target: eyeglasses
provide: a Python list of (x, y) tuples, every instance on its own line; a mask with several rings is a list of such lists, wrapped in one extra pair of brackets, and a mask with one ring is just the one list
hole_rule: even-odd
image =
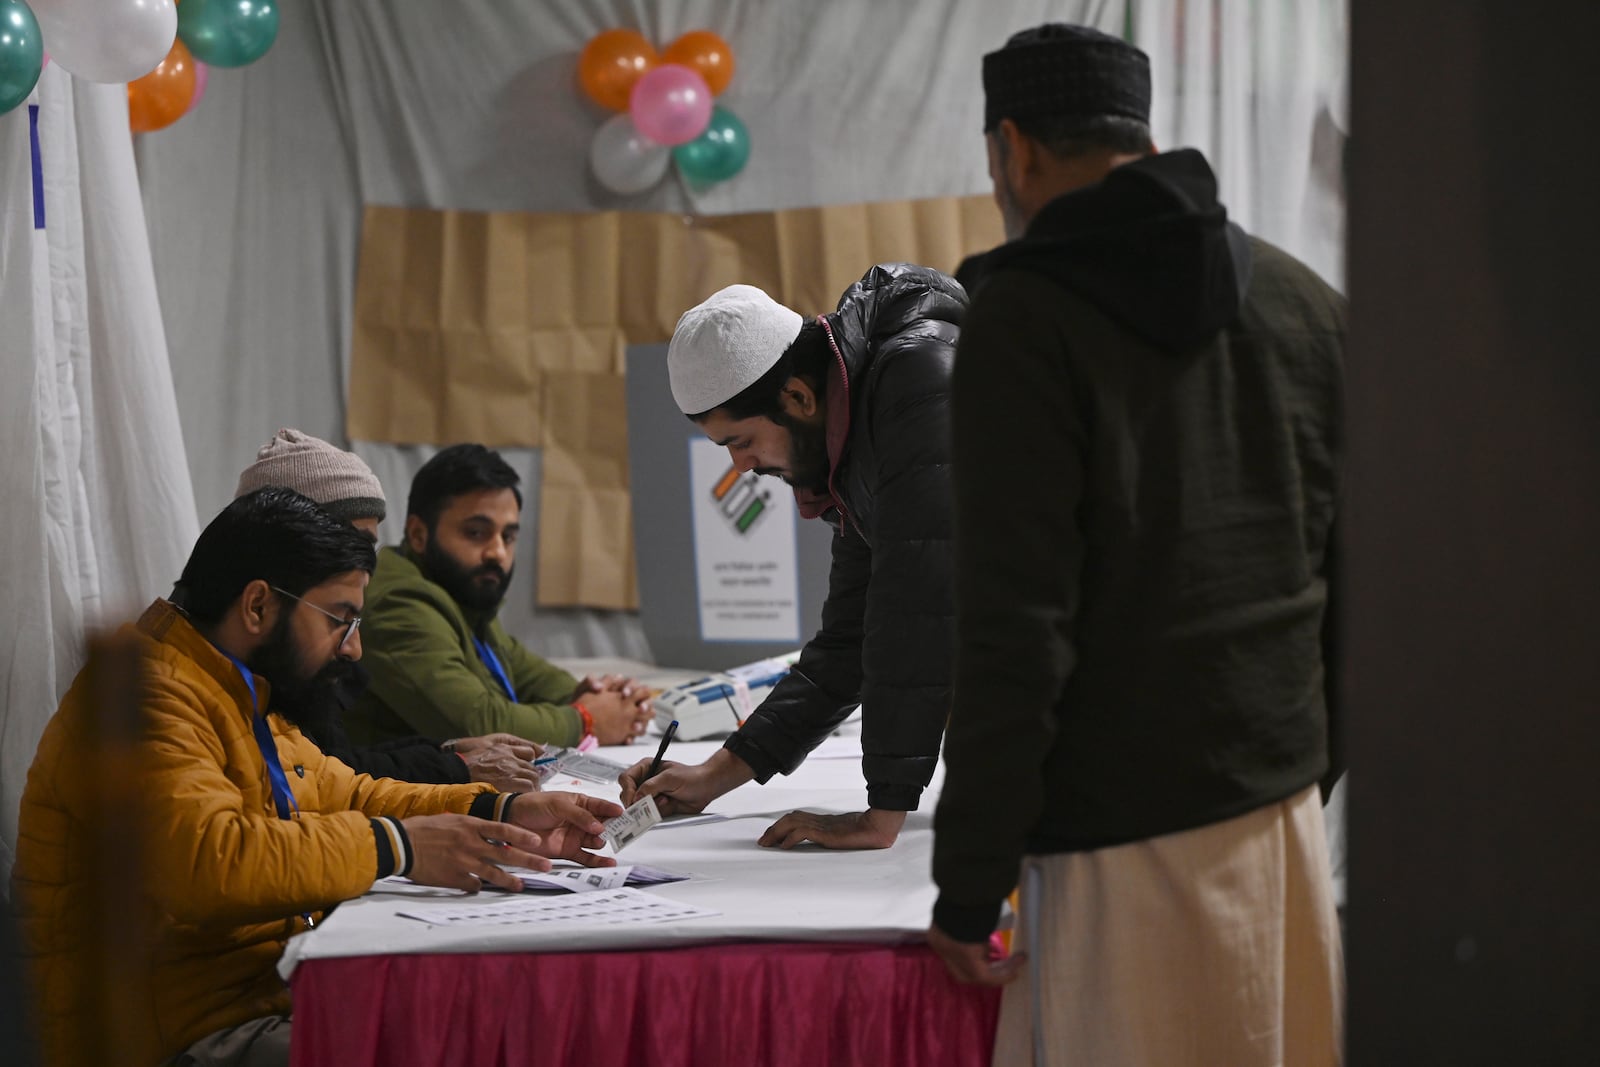
[(337, 647), (336, 652), (342, 651), (358, 629), (362, 620), (360, 614), (347, 619), (333, 613), (301, 597), (275, 586), (269, 586), (273, 591), (310, 607), (331, 619), (346, 629)]

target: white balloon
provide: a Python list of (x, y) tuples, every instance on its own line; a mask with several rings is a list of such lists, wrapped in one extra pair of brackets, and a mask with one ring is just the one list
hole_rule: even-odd
[(53, 61), (73, 74), (92, 82), (123, 83), (142, 77), (158, 66), (170, 51), (177, 34), (177, 10), (174, 0), (29, 0), (39, 25), (41, 38)]
[(598, 181), (610, 191), (625, 195), (637, 194), (657, 184), (665, 174), (671, 158), (671, 149), (648, 139), (636, 129), (630, 115), (624, 112), (615, 115), (599, 127), (592, 141), (589, 156), (591, 166)]

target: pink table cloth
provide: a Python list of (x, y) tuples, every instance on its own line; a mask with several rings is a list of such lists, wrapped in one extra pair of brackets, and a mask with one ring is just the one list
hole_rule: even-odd
[(998, 1015), (998, 991), (957, 985), (927, 947), (821, 943), (738, 943), (644, 952), (412, 955), (317, 959), (301, 962), (293, 977), (292, 1067), (513, 1067), (525, 1064), (543, 1067), (897, 1067), (988, 1067)]

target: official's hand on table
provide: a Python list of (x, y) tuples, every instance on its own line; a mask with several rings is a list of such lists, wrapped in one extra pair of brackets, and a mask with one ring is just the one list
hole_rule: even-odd
[(650, 706), (650, 690), (634, 679), (618, 675), (605, 675), (599, 677), (588, 675), (580, 680), (573, 696), (574, 700), (580, 699), (586, 694), (613, 690), (619, 692), (624, 699), (632, 700), (647, 713), (653, 710)]
[(456, 751), (464, 759), (471, 781), (490, 783), (498, 792), (522, 792), (539, 791), (540, 784), (532, 762), (542, 750), (526, 741), (515, 745), (499, 744), (475, 748), (469, 752)]
[(664, 760), (659, 772), (647, 781), (646, 776), (654, 759), (643, 759), (619, 776), (623, 805), (632, 805), (640, 796), (653, 796), (663, 816), (698, 813), (711, 801), (753, 778), (754, 774), (749, 765), (725, 749), (720, 749), (710, 758), (700, 765), (686, 765)]
[(906, 812), (869, 808), (867, 811), (842, 814), (820, 814), (803, 811), (791, 812), (765, 831), (758, 842), (762, 846), (790, 849), (806, 841), (831, 849), (883, 849), (893, 845), (906, 818)]
[(973, 943), (957, 941), (935, 925), (930, 925), (927, 935), (927, 942), (941, 958), (954, 978), (963, 983), (990, 986), (1006, 985), (1020, 975), (1027, 960), (1026, 953), (1016, 953), (1003, 958), (995, 958), (988, 943)]
[(544, 746), (510, 733), (499, 732), (473, 737), (458, 738), (445, 742), (443, 746), (446, 750), (465, 755), (490, 747), (502, 747), (510, 749), (517, 757), (530, 762), (543, 755)]
[(500, 869), (498, 865), (521, 866), (548, 871), (550, 862), (536, 852), (544, 843), (539, 835), (519, 826), (489, 821), (462, 814), (439, 814), (411, 817), (401, 821), (413, 856), (407, 876), (417, 884), (477, 892), (486, 884), (513, 891), (522, 890), (520, 879)]
[(580, 683), (579, 694), (574, 697), (574, 702), (580, 701), (591, 716), (596, 737), (602, 745), (628, 744), (646, 732), (653, 715), (649, 707), (648, 691), (640, 687), (629, 689), (625, 696), (623, 688), (617, 687), (585, 690)]

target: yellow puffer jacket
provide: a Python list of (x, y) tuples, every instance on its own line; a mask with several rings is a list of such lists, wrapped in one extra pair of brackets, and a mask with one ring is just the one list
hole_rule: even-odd
[[(13, 891), (32, 979), (33, 1007), (47, 1063), (83, 1064), (106, 1040), (93, 1032), (111, 1016), (118, 1062), (156, 1064), (208, 1033), (265, 1015), (289, 1012), (290, 994), (274, 969), (289, 937), (306, 929), (301, 917), (367, 891), (379, 866), (371, 817), (463, 812), (489, 787), (412, 785), (360, 775), (323, 753), (276, 715), (268, 717), (300, 815), (287, 821), (276, 817), (265, 763), (252, 733), (252, 699), (236, 668), (165, 601), (157, 601), (138, 622), (138, 640), (146, 652), (140, 735), (124, 753), (139, 809), (139, 879), (108, 868), (100, 847), (108, 821), (85, 777), (85, 753), (103, 751), (89, 679), (80, 673), (42, 737), (22, 798)], [(96, 943), (83, 934), (108, 907), (126, 919), (127, 928), (152, 934), (143, 950)], [(93, 999), (110, 950), (135, 973)], [(263, 705), (269, 697), (264, 679), (255, 680)]]

